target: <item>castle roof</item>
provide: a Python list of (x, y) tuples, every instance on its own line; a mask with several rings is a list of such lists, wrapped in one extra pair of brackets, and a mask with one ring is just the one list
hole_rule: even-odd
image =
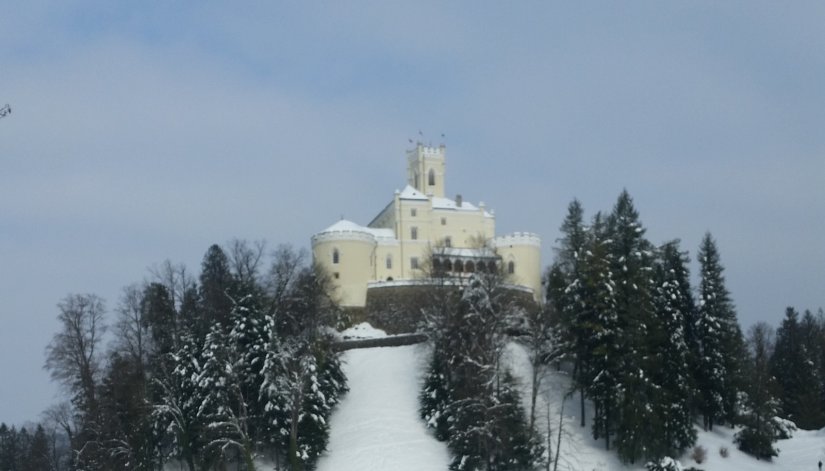
[(412, 200), (422, 200), (427, 201), (428, 197), (411, 186), (407, 185), (399, 194), (399, 199)]
[(393, 229), (379, 228), (373, 228), (362, 226), (354, 222), (348, 220), (342, 219), (317, 234), (344, 233), (349, 233), (356, 232), (370, 235), (378, 240), (395, 239), (395, 235)]

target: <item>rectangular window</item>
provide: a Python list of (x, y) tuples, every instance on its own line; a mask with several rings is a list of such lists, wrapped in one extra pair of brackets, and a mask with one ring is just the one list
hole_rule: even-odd
[(445, 246), (448, 248), (452, 247), (451, 240), (451, 236), (450, 238), (449, 236), (445, 238)]
[(334, 278), (337, 279), (341, 278), (340, 277), (339, 273), (337, 272), (334, 273)]
[(392, 269), (392, 258), (389, 256), (387, 256), (386, 259), (386, 268), (388, 269)]
[(418, 231), (417, 227), (412, 227), (411, 230), (411, 239), (413, 240), (417, 240), (418, 238)]
[(414, 269), (418, 269), (419, 267), (419, 262), (417, 257), (412, 257), (411, 260), (411, 268)]
[(446, 225), (446, 218), (442, 217), (441, 220), (441, 225)]
[(415, 208), (411, 208), (411, 217), (416, 217), (417, 213), (417, 209)]

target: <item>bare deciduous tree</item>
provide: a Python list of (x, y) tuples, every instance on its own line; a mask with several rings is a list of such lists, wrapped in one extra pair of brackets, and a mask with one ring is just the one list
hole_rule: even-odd
[(144, 313), (141, 305), (143, 297), (143, 286), (134, 284), (124, 288), (121, 300), (117, 310), (118, 317), (115, 326), (117, 333), (117, 342), (116, 349), (123, 352), (133, 358), (135, 362), (143, 368), (148, 364), (148, 357), (150, 336), (148, 323), (144, 317)]
[(57, 381), (81, 399), (86, 406), (93, 406), (95, 402), (95, 386), (100, 370), (100, 363), (98, 347), (105, 330), (103, 320), (105, 308), (103, 300), (95, 294), (75, 294), (68, 296), (58, 304), (61, 329), (54, 337), (46, 349), (46, 359), (45, 368), (50, 371), (52, 379)]
[(241, 283), (247, 283), (251, 284), (258, 281), (260, 267), (265, 251), (266, 243), (261, 240), (251, 242), (239, 239), (234, 239), (229, 243), (228, 252), (230, 267), (233, 273)]

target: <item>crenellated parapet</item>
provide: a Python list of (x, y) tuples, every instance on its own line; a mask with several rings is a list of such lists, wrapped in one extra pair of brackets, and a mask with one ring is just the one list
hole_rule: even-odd
[(492, 241), (493, 247), (505, 247), (517, 245), (524, 246), (533, 246), (539, 248), (541, 247), (541, 239), (537, 234), (529, 232), (515, 232), (513, 233), (496, 237)]

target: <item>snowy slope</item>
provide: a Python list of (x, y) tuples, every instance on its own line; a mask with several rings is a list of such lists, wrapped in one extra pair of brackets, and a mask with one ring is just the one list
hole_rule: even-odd
[[(678, 459), (684, 467), (694, 467), (707, 471), (765, 471), (806, 470), (817, 471), (818, 460), (825, 462), (825, 429), (817, 431), (796, 431), (792, 439), (779, 441), (776, 445), (780, 450), (780, 455), (771, 462), (760, 461), (739, 451), (733, 442), (734, 431), (725, 427), (715, 427), (711, 433), (699, 430), (697, 444), (707, 450), (707, 459), (701, 464), (697, 464), (690, 456), (690, 451)], [(625, 470), (642, 470), (644, 466), (626, 466), (621, 463), (615, 453), (605, 451), (603, 441), (593, 441), (589, 427), (580, 427), (578, 393), (564, 402), (562, 450), (562, 456), (559, 462), (559, 471), (573, 470), (600, 471)], [(558, 432), (559, 411), (565, 392), (570, 388), (570, 378), (562, 372), (551, 372), (548, 376), (539, 403), (538, 424), (542, 431), (546, 431), (546, 410), (550, 409), (554, 433)], [(519, 344), (509, 344), (507, 352), (507, 360), (516, 376), (521, 379), (524, 404), (529, 404), (530, 376), (530, 366), (526, 351)], [(728, 453), (726, 458), (720, 455), (721, 448), (726, 448)], [(591, 423), (592, 418), (587, 416), (587, 425)], [(588, 403), (588, 414), (593, 410)]]
[[(328, 452), (319, 460), (318, 471), (444, 471), (448, 469), (449, 455), (445, 445), (434, 439), (418, 417), (418, 402), (419, 380), (426, 362), (427, 348), (422, 345), (352, 350), (344, 353), (345, 369), (351, 389), (331, 418), (331, 434)], [(797, 431), (793, 439), (777, 442), (781, 455), (771, 463), (759, 461), (738, 451), (733, 443), (733, 430), (718, 426), (713, 432), (699, 432), (698, 443), (707, 450), (707, 460), (701, 464), (695, 463), (688, 454), (678, 458), (684, 467), (694, 467), (707, 471), (751, 471), (817, 470), (817, 461), (825, 459), (825, 429), (811, 432)], [(579, 427), (578, 395), (564, 401), (562, 452), (558, 471), (635, 471), (644, 469), (642, 465), (626, 466), (620, 462), (614, 452), (605, 451), (603, 442), (592, 440), (589, 427)], [(546, 411), (549, 406), (554, 433), (558, 431), (559, 408), (570, 383), (569, 377), (562, 372), (552, 372), (547, 379), (539, 405), (538, 424), (542, 431), (546, 430)], [(507, 350), (507, 360), (517, 377), (522, 379), (524, 403), (529, 405), (529, 364), (526, 353), (521, 346), (512, 343)], [(358, 329), (364, 335), (382, 335), (363, 326)], [(728, 458), (720, 456), (720, 448), (728, 449)]]
[(351, 350), (344, 353), (344, 371), (347, 376), (350, 390), (331, 417), (331, 434), (328, 450), (318, 463), (318, 471), (438, 471), (448, 469), (449, 456), (445, 445), (434, 438), (419, 418), (417, 394), (420, 388), (419, 379), (422, 375), (426, 348), (420, 345)]

